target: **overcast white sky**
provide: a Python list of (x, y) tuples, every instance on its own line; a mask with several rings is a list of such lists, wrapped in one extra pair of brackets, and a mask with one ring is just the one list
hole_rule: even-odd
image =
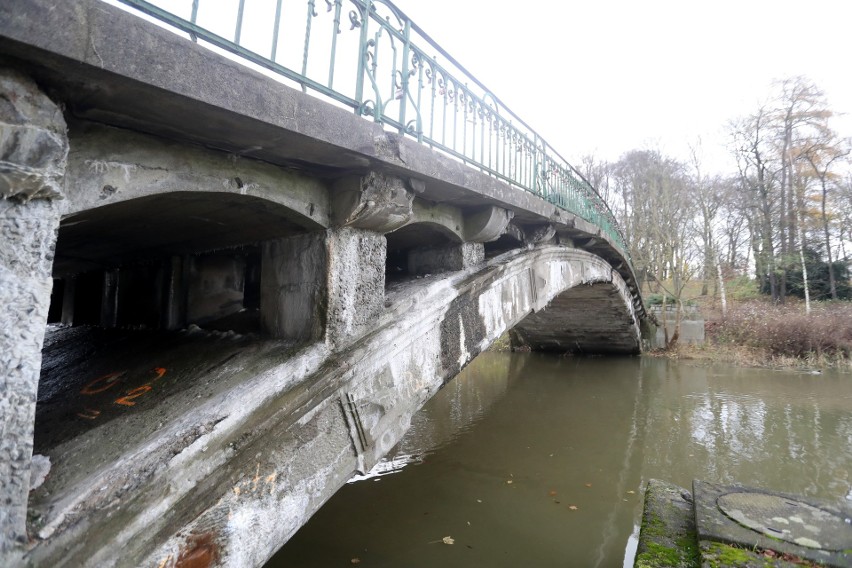
[[(630, 149), (654, 145), (673, 155), (686, 158), (686, 145), (701, 135), (708, 168), (729, 169), (723, 127), (729, 119), (752, 112), (769, 93), (772, 80), (805, 74), (824, 90), (834, 111), (852, 114), (852, 7), (850, 0), (705, 0), (547, 0), (510, 3), (484, 0), (394, 0), (397, 5), (571, 162), (591, 151), (612, 161)], [(852, 116), (837, 121), (834, 126), (843, 136), (852, 136)]]

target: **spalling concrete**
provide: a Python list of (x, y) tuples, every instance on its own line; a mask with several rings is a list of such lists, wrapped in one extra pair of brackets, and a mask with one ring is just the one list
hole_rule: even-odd
[(62, 181), (68, 148), (65, 123), (60, 109), (38, 89), (30, 79), (14, 71), (0, 67), (0, 500), (0, 563), (6, 564), (10, 550), (27, 541), (25, 525), (31, 470), (33, 428), (42, 346), (52, 283), (50, 274), (59, 216), (56, 200), (62, 198)]

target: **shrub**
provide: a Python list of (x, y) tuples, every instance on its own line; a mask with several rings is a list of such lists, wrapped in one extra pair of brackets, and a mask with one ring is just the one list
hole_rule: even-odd
[(814, 306), (810, 315), (806, 315), (801, 305), (789, 306), (773, 306), (764, 302), (749, 302), (730, 312), (728, 318), (713, 328), (714, 340), (766, 349), (775, 355), (801, 357), (829, 355), (848, 359), (852, 353), (852, 304), (844, 302), (821, 303)]

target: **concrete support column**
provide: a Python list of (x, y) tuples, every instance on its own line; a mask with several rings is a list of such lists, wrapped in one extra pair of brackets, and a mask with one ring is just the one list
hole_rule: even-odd
[(322, 337), (325, 326), (327, 256), (325, 231), (266, 241), (262, 244), (260, 298), (261, 325), (264, 332), (274, 337), (302, 341), (316, 340)]
[(484, 262), (484, 245), (480, 243), (461, 243), (413, 249), (408, 254), (408, 273), (413, 275), (461, 270), (476, 266)]
[(162, 309), (160, 320), (163, 328), (169, 330), (180, 329), (185, 326), (187, 309), (187, 298), (186, 285), (187, 277), (185, 267), (184, 258), (175, 254), (165, 263), (163, 268), (165, 282), (164, 297), (161, 303)]
[(74, 312), (76, 297), (76, 277), (69, 277), (65, 279), (62, 306), (61, 323), (64, 325), (70, 326), (74, 324)]
[(30, 484), (35, 407), (41, 363), (41, 354), (52, 286), (51, 270), (60, 210), (54, 200), (61, 197), (61, 182), (64, 172), (68, 148), (65, 123), (60, 110), (27, 78), (12, 70), (0, 69), (0, 565), (13, 565), (26, 542), (26, 510)]
[(328, 313), (327, 342), (338, 345), (367, 332), (379, 317), (384, 309), (385, 267), (387, 252), (387, 240), (381, 233), (360, 229), (342, 228), (329, 231), (327, 240), (328, 254)]
[(118, 319), (118, 296), (120, 272), (117, 268), (104, 271), (100, 313), (100, 327), (107, 329), (116, 328)]

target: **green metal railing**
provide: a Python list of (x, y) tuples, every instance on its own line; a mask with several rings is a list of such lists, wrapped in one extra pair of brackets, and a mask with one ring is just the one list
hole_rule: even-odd
[(388, 0), (159, 0), (155, 3), (144, 0), (118, 0), (189, 35), (192, 40), (204, 42), (296, 83), (304, 92), (311, 91), (400, 132), (514, 186), (537, 195), (599, 227), (628, 256), (628, 247), (608, 205), (576, 169), (403, 13)]

